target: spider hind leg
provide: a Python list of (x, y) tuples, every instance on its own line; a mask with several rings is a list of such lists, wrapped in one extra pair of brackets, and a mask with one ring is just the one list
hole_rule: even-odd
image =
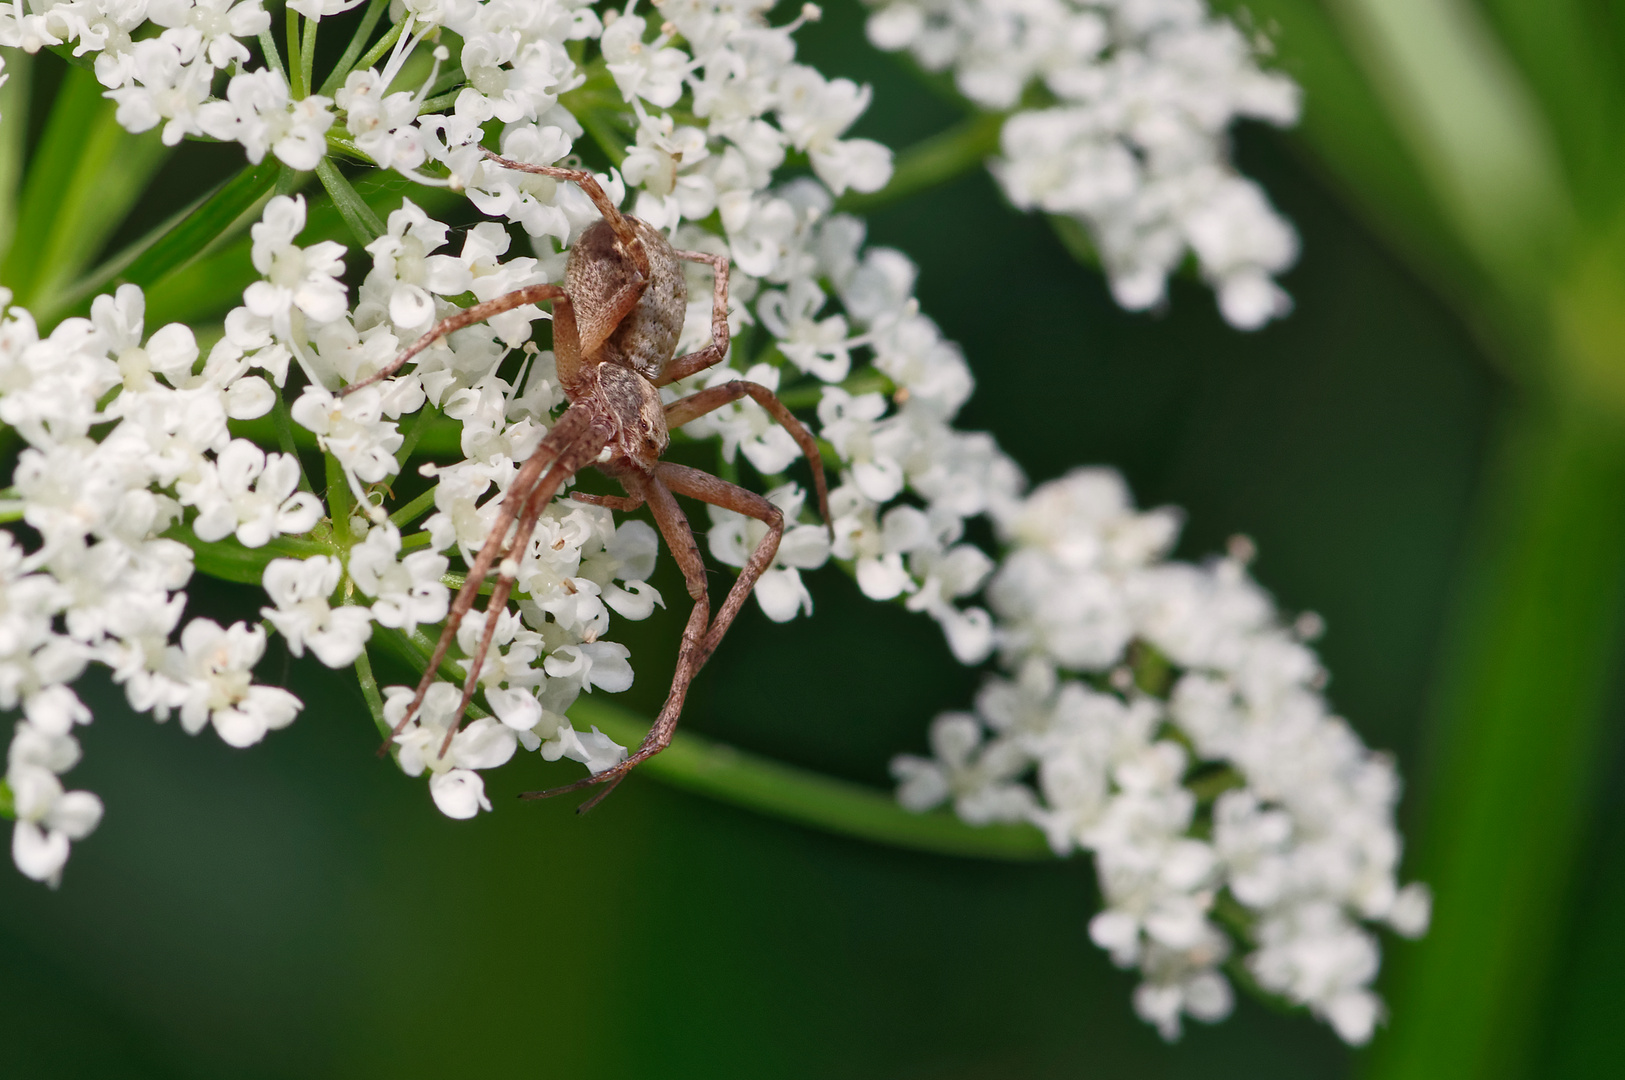
[[(550, 798), (600, 784), (606, 787), (578, 808), (582, 813), (598, 804), (635, 766), (661, 752), (671, 743), (691, 681), (714, 651), (761, 576), (772, 563), (783, 532), (783, 513), (764, 497), (700, 471), (664, 461), (656, 466), (653, 475), (640, 479), (644, 493), (670, 549), (681, 566), (694, 603), (684, 635), (668, 698), (639, 748), (620, 764), (565, 786), (519, 796), (526, 799)], [(705, 569), (690, 526), (671, 493), (676, 492), (763, 521), (769, 528), (735, 581), (714, 620), (709, 617), (709, 602), (705, 589)]]

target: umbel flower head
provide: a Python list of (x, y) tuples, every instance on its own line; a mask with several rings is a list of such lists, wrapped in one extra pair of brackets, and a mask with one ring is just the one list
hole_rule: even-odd
[[(1420, 934), (1428, 920), (1426, 891), (1398, 884), (1394, 769), (1329, 711), (1305, 623), (1286, 624), (1235, 554), (1200, 566), (1166, 561), (1179, 521), (1171, 511), (1136, 512), (1115, 473), (1085, 470), (1032, 490), (992, 437), (954, 426), (975, 384), (964, 358), (913, 298), (916, 268), (901, 252), (867, 245), (863, 221), (835, 209), (841, 193), (878, 191), (891, 177), (891, 151), (849, 134), (871, 91), (797, 62), (793, 23), (773, 25), (764, 1), (673, 0), (652, 17), (572, 0), (395, 4), (373, 66), (330, 71), (326, 91), (291, 57), (258, 55), (270, 18), (257, 0), (68, 0), (0, 10), (0, 47), (68, 46), (90, 59), (121, 126), (172, 143), (198, 135), (240, 144), (246, 161), (287, 167), (248, 227), (253, 280), (204, 349), (187, 325), (145, 329), (145, 294), (133, 283), (48, 328), (0, 295), (0, 418), (24, 444), (1, 512), (32, 531), (0, 534), (0, 708), (20, 711), (0, 797), (20, 871), (52, 885), (103, 812), (95, 794), (65, 789), (90, 714), (71, 687), (91, 663), (106, 667), (133, 709), (245, 748), (295, 721), (305, 704), (254, 674), (272, 647), (356, 674), (403, 773), (424, 777), (437, 810), (459, 820), (493, 809), (481, 776), (523, 750), (605, 771), (627, 756), (607, 735), (569, 720), (579, 694), (624, 692), (635, 672), (614, 620), (652, 617), (658, 542), (648, 524), (559, 494), (505, 564), (514, 599), (458, 628), (463, 658), (488, 634), (492, 652), (473, 677), (478, 716), (457, 727), (467, 661), (453, 654), (414, 715), (406, 687), (377, 685), (372, 649), (427, 666), (419, 635), (446, 619), (454, 576), (492, 536), (501, 502), (566, 403), (553, 353), (530, 342), (545, 312), (529, 304), (439, 338), (386, 379), (372, 379), (438, 320), (517, 289), (562, 280), (565, 252), (602, 214), (575, 185), (498, 166), (485, 149), (537, 166), (597, 155), (571, 94), (613, 95), (617, 167), (597, 176), (607, 196), (688, 250), (727, 256), (734, 349), (724, 364), (663, 389), (669, 400), (741, 376), (795, 397), (834, 456), (833, 535), (812, 521), (805, 490), (785, 477), (797, 445), (748, 397), (686, 427), (764, 475), (787, 532), (754, 595), (774, 622), (813, 614), (803, 572), (837, 560), (869, 597), (929, 615), (961, 663), (999, 665), (971, 710), (936, 719), (929, 757), (898, 758), (899, 798), (917, 810), (948, 801), (967, 822), (1030, 821), (1060, 854), (1091, 852), (1106, 903), (1089, 932), (1117, 963), (1142, 972), (1134, 1007), (1170, 1039), (1186, 1016), (1215, 1021), (1231, 1009), (1224, 962), (1238, 951), (1252, 978), (1362, 1043), (1380, 1016), (1373, 923)], [(1256, 326), (1287, 307), (1271, 276), (1290, 264), (1296, 242), (1251, 183), (1227, 171), (1222, 138), (1234, 116), (1292, 119), (1293, 87), (1256, 67), (1252, 47), (1195, 2), (1103, 1), (1031, 9), (890, 3), (870, 23), (877, 42), (910, 49), (985, 106), (1008, 109), (1038, 79), (1057, 103), (1009, 119), (997, 173), (1013, 201), (1074, 217), (1089, 228), (1123, 304), (1149, 306), (1184, 251), (1194, 252), (1232, 323)], [(195, 565), (261, 585), (263, 623), (183, 617)], [(331, 157), (335, 149), (416, 185), (390, 206), (363, 199)], [(717, 562), (739, 567), (757, 540), (757, 523), (718, 511), (704, 539)], [(711, 338), (710, 271), (695, 267), (679, 350), (697, 350)], [(311, 169), (359, 242), (312, 235)], [(451, 464), (413, 463), (424, 431), (449, 424), (461, 455)], [(265, 419), (280, 432), (272, 447), (234, 435), (229, 422)], [(321, 24), (353, 2), (291, 3), (295, 15)], [(459, 233), (439, 218), (462, 201), (489, 219)], [(966, 539), (968, 521), (992, 521), (999, 558)], [(305, 472), (300, 452), (325, 463), (324, 494)]]

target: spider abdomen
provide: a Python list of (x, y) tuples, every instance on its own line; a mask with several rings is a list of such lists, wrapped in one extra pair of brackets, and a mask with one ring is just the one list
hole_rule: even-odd
[(660, 232), (639, 219), (630, 216), (625, 219), (636, 229), (649, 260), (647, 283), (635, 307), (612, 329), (596, 327), (596, 319), (609, 317), (612, 297), (636, 276), (630, 257), (621, 250), (610, 224), (601, 221), (586, 229), (571, 251), (566, 270), (565, 286), (576, 306), (583, 342), (608, 333), (594, 359), (621, 364), (656, 380), (675, 353), (687, 313), (687, 288), (683, 269), (669, 242)]

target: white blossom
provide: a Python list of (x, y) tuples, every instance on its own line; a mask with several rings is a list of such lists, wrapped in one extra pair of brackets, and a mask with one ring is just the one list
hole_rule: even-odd
[(343, 568), (337, 559), (329, 556), (314, 556), (307, 559), (275, 559), (266, 566), (263, 582), (266, 594), (275, 606), (261, 609), (261, 613), (286, 640), (290, 651), (296, 656), (302, 655), (307, 647), (327, 666), (336, 668), (350, 664), (357, 658), (371, 634), (371, 615), (366, 607), (351, 605), (330, 606), (330, 597), (338, 589)]
[[(1167, 277), (1190, 252), (1216, 293), (1225, 320), (1241, 329), (1254, 329), (1290, 311), (1291, 300), (1273, 279), (1297, 259), (1298, 239), (1255, 183), (1237, 175), (1229, 161), (1228, 129), (1239, 119), (1254, 119), (1285, 127), (1299, 118), (1299, 90), (1289, 78), (1260, 68), (1256, 48), (1233, 22), (1211, 14), (1201, 0), (1171, 3), (1137, 0), (873, 0), (868, 37), (883, 50), (907, 50), (929, 71), (951, 71), (959, 92), (984, 110), (1015, 110), (1001, 129), (1001, 155), (990, 167), (1016, 207), (1064, 216), (1086, 230), (1122, 307), (1140, 311), (1165, 301)], [(1056, 104), (1041, 108), (1020, 108), (1023, 92), (1037, 83)]]

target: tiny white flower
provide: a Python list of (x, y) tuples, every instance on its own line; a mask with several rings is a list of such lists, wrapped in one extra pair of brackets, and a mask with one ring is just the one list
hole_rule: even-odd
[(293, 655), (301, 657), (307, 647), (327, 666), (336, 668), (350, 664), (358, 657), (371, 634), (371, 615), (366, 607), (350, 605), (330, 607), (329, 598), (338, 586), (343, 569), (337, 559), (327, 556), (316, 556), (306, 559), (275, 559), (267, 565), (263, 578), (265, 592), (276, 606), (261, 608), (261, 613), (284, 636)]

